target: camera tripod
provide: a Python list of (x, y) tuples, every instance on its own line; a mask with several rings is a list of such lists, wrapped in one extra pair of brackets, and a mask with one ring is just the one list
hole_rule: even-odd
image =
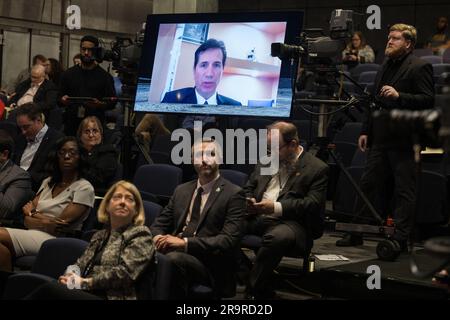
[(133, 131), (133, 127), (131, 125), (131, 116), (132, 112), (130, 107), (134, 99), (126, 98), (126, 100), (122, 100), (124, 109), (124, 123), (122, 129), (123, 136), (122, 147), (122, 154), (123, 174), (124, 178), (132, 179), (132, 168), (131, 161), (132, 147), (133, 145), (137, 146), (139, 150), (148, 164), (154, 164), (150, 156)]

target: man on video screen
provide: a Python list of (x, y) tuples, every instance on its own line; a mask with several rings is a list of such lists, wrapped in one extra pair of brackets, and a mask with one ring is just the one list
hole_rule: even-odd
[[(221, 80), (227, 55), (225, 46), (223, 42), (211, 38), (198, 47), (195, 52), (194, 69), (194, 73), (195, 87), (189, 87), (167, 92), (162, 101), (164, 103), (177, 103), (196, 104), (219, 105), (241, 105), (240, 102), (217, 93), (217, 88)], [(194, 120), (200, 120), (206, 123), (215, 122), (215, 118), (206, 116), (187, 116), (183, 122), (183, 127), (192, 129)]]

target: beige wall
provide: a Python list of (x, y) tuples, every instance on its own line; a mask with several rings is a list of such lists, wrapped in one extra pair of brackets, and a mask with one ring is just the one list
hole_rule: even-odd
[(167, 80), (169, 63), (170, 61), (170, 53), (173, 43), (174, 36), (175, 32), (175, 24), (172, 27), (165, 29), (162, 35), (161, 42), (157, 43), (160, 45), (161, 50), (157, 50), (155, 60), (162, 63), (155, 64), (154, 66), (151, 85), (152, 87), (151, 94), (149, 97), (149, 101), (159, 101), (162, 99), (161, 95), (163, 92), (165, 84)]

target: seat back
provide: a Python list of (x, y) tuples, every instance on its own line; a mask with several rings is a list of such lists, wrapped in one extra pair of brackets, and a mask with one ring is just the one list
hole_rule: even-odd
[(162, 164), (151, 164), (147, 165), (144, 165), (138, 168), (135, 174), (133, 182), (139, 190), (153, 194), (159, 197), (170, 197), (173, 193), (176, 187), (181, 183), (183, 174), (181, 169), (172, 165)]
[(441, 63), (437, 64), (433, 64), (433, 74), (436, 81), (444, 72), (450, 72), (450, 63)]
[(220, 171), (220, 175), (232, 183), (240, 187), (243, 187), (246, 183), (248, 179), (248, 175), (245, 173), (240, 171), (229, 169), (221, 169)]
[(42, 245), (40, 249), (31, 271), (34, 273), (42, 274), (56, 279), (63, 274), (68, 266), (75, 263), (78, 258), (83, 254), (87, 247), (88, 242), (79, 239), (71, 238), (56, 238), (45, 241)]
[[(247, 158), (247, 159), (242, 160), (245, 162), (241, 164), (236, 162), (235, 162), (226, 166), (227, 170), (239, 171), (249, 176), (251, 175), (255, 168), (255, 164), (253, 163), (251, 163), (251, 160)], [(254, 161), (252, 159), (252, 162), (256, 162)]]
[(419, 49), (414, 49), (413, 54), (418, 57), (427, 56), (433, 55), (433, 52), (431, 48), (417, 48)]
[(144, 200), (143, 201), (145, 216), (145, 225), (149, 227), (150, 227), (153, 222), (162, 210), (163, 208), (162, 206), (156, 203)]
[(361, 132), (362, 127), (362, 123), (358, 122), (346, 122), (341, 131), (338, 131), (335, 135), (333, 140), (336, 141), (341, 141), (345, 142), (356, 143)]
[(433, 55), (430, 55), (426, 56), (422, 56), (419, 58), (431, 64), (441, 64), (442, 62), (442, 57)]
[(358, 82), (361, 84), (362, 83), (366, 84), (370, 83), (374, 83), (376, 77), (378, 72), (376, 71), (365, 71), (360, 73)]
[(362, 64), (359, 64), (351, 70), (351, 74), (354, 80), (355, 79), (359, 79), (359, 75), (363, 72), (370, 71), (379, 71), (381, 67), (379, 64), (373, 63), (366, 63)]

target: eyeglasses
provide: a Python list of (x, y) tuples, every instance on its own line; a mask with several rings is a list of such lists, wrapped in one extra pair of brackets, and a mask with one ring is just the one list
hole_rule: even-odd
[(64, 157), (68, 154), (70, 157), (74, 157), (79, 155), (79, 154), (78, 150), (72, 149), (68, 150), (62, 149), (57, 152), (59, 157)]
[(91, 135), (89, 134), (96, 135), (100, 133), (100, 130), (96, 129), (86, 129), (82, 132), (86, 135)]

